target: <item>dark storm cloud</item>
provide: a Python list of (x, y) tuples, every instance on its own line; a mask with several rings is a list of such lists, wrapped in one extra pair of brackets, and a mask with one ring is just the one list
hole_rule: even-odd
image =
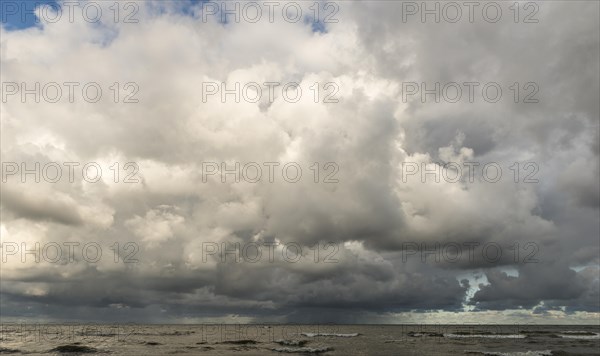
[(476, 292), (470, 303), (482, 309), (504, 309), (531, 308), (546, 300), (570, 300), (579, 298), (590, 289), (595, 287), (592, 280), (587, 280), (576, 272), (566, 266), (545, 264), (534, 266), (525, 266), (519, 269), (519, 276), (515, 277), (497, 270), (485, 272), (489, 285), (480, 286), (480, 290)]

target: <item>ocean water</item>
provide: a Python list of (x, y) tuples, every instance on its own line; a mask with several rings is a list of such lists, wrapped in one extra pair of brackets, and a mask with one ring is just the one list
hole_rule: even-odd
[(600, 355), (600, 326), (533, 326), (511, 325), (271, 325), (212, 324), (208, 325), (153, 325), (125, 324), (113, 325), (87, 324), (32, 324), (6, 323), (0, 325), (0, 354), (25, 355), (82, 355), (86, 354), (129, 355), (280, 355), (290, 354), (337, 355), (552, 355)]

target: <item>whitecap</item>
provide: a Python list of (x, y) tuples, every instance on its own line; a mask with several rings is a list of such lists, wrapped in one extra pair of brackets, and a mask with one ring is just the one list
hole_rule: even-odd
[(276, 348), (272, 349), (273, 351), (285, 353), (321, 353), (334, 350), (330, 347), (284, 347), (282, 348)]
[(332, 333), (310, 333), (304, 332), (300, 334), (307, 337), (315, 337), (319, 336), (330, 337), (354, 337), (359, 336), (359, 333), (342, 334)]
[(552, 351), (550, 350), (544, 350), (538, 351), (528, 350), (530, 351), (518, 352), (501, 352), (473, 351), (465, 351), (468, 353), (479, 353), (486, 356), (552, 356)]
[(526, 338), (526, 335), (518, 334), (453, 334), (449, 333), (451, 334), (442, 334), (447, 338), (488, 338), (509, 339), (515, 339)]
[(577, 335), (582, 333), (580, 332), (569, 332), (571, 333), (558, 334), (558, 336), (562, 338), (575, 339), (580, 339), (584, 340), (589, 339), (600, 339), (600, 334), (596, 333), (594, 334), (596, 335)]
[(299, 347), (303, 346), (308, 342), (305, 340), (276, 340), (275, 342), (281, 345), (286, 346), (299, 346)]

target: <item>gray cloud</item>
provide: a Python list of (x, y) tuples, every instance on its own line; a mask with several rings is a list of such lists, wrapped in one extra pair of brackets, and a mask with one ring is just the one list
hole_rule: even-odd
[[(98, 183), (86, 183), (77, 169), (74, 182), (23, 184), (17, 174), (2, 185), (2, 243), (99, 242), (104, 255), (98, 263), (87, 263), (79, 253), (75, 263), (35, 263), (13, 258), (3, 266), (1, 307), (19, 317), (32, 311), (49, 318), (70, 318), (71, 310), (93, 319), (165, 321), (234, 315), (276, 320), (358, 322), (397, 312), (462, 311), (469, 306), (481, 313), (525, 308), (538, 315), (550, 310), (598, 313), (598, 220), (600, 194), (598, 148), (600, 73), (598, 66), (598, 2), (540, 2), (539, 24), (514, 23), (507, 12), (501, 22), (425, 23), (399, 20), (403, 4), (384, 1), (340, 2), (339, 22), (326, 24), (325, 32), (312, 32), (311, 24), (261, 21), (257, 23), (201, 21), (201, 4), (182, 12), (182, 3), (140, 1), (139, 24), (60, 22), (13, 32), (2, 28), (2, 74), (4, 82), (97, 82), (105, 91), (100, 102), (21, 103), (17, 95), (2, 105), (2, 162), (99, 162), (104, 172)], [(402, 82), (453, 82), (497, 82), (503, 87), (503, 99), (497, 103), (477, 102), (440, 103), (402, 102)], [(202, 101), (202, 82), (299, 82), (304, 91), (299, 103), (287, 103), (278, 92), (273, 103)], [(247, 243), (264, 241), (299, 244), (307, 256), (300, 262), (221, 263), (205, 256), (204, 243)], [(403, 164), (413, 161), (434, 169), (438, 163), (497, 162), (504, 171), (498, 183), (484, 182), (480, 170), (471, 184), (466, 177), (455, 183), (402, 179)], [(407, 243), (443, 244), (498, 243), (504, 254), (495, 261), (483, 258), (479, 247), (473, 260), (464, 255), (457, 262), (401, 260)], [(252, 163), (278, 162), (274, 183), (263, 178), (259, 183), (222, 183), (217, 175), (203, 181), (202, 162)], [(509, 85), (534, 81), (539, 86), (538, 103), (515, 103)], [(114, 103), (110, 88), (115, 82), (139, 85), (138, 104)], [(311, 84), (333, 82), (338, 86), (339, 103), (314, 103)], [(331, 242), (338, 246), (337, 263), (314, 263), (310, 247)], [(304, 170), (300, 181), (292, 184), (281, 178), (282, 165), (296, 161)], [(123, 183), (125, 162), (137, 162), (139, 183)], [(538, 183), (523, 183), (523, 162), (536, 162)], [(126, 242), (135, 242), (137, 263), (124, 264)], [(537, 263), (523, 264), (526, 243), (535, 243)], [(336, 183), (324, 183), (326, 162), (337, 164)], [(120, 183), (113, 182), (112, 163), (121, 162)], [(512, 165), (520, 161), (520, 183), (514, 183)], [(488, 282), (478, 286), (473, 275), (485, 275)], [(314, 162), (320, 166), (319, 183), (314, 183)], [(120, 247), (117, 264), (111, 247), (117, 241)], [(517, 269), (518, 277), (503, 273), (506, 268)], [(519, 259), (509, 247), (519, 244)]]

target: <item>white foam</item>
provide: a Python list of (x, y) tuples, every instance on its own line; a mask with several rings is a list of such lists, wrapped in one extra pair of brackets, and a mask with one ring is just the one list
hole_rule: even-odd
[(483, 352), (484, 355), (489, 356), (552, 356), (552, 351), (550, 350), (544, 350), (542, 351), (536, 351), (514, 352)]
[(334, 349), (330, 347), (296, 347), (298, 348), (292, 347), (284, 347), (282, 348), (274, 348), (273, 351), (287, 353), (320, 353), (324, 352), (331, 351)]
[(330, 333), (308, 333), (304, 332), (300, 334), (307, 337), (315, 337), (319, 336), (332, 337), (354, 337), (359, 336), (359, 333), (344, 334)]
[(515, 334), (468, 334), (464, 335), (458, 334), (444, 334), (444, 337), (449, 338), (487, 338), (510, 339), (519, 339), (527, 337), (525, 336), (527, 335)]
[(301, 346), (307, 342), (308, 341), (302, 340), (276, 340), (275, 342), (281, 345), (288, 346)]
[(425, 333), (413, 333), (408, 336), (415, 337), (424, 337), (429, 335)]
[(562, 338), (577, 339), (600, 339), (600, 334), (590, 335), (577, 335), (577, 333), (582, 333), (580, 332), (563, 332), (567, 334), (558, 334), (558, 336)]

